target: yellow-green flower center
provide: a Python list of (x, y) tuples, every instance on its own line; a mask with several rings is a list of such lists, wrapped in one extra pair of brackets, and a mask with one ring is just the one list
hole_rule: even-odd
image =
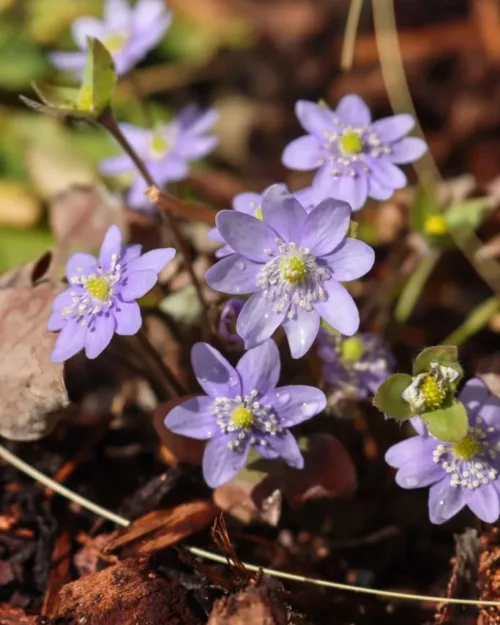
[(481, 448), (481, 445), (477, 439), (472, 436), (467, 436), (460, 441), (452, 445), (452, 452), (454, 456), (462, 460), (469, 460), (476, 456), (479, 452)]
[(88, 293), (94, 298), (102, 301), (108, 296), (110, 289), (109, 284), (106, 278), (102, 276), (98, 276), (96, 277), (92, 277), (87, 280), (85, 287)]
[(151, 138), (150, 143), (150, 151), (154, 157), (163, 157), (169, 148), (169, 144), (159, 132), (154, 132)]
[(254, 419), (253, 415), (250, 409), (244, 406), (240, 406), (231, 411), (231, 419), (233, 423), (239, 427), (244, 429), (248, 429), (252, 426)]
[(363, 355), (365, 351), (365, 347), (362, 341), (358, 338), (354, 337), (351, 337), (342, 341), (340, 347), (341, 359), (343, 363), (348, 364), (353, 363), (360, 359)]
[(261, 206), (258, 206), (255, 211), (254, 214), (255, 217), (260, 220), (263, 220), (263, 215)]
[(343, 152), (348, 155), (353, 155), (361, 153), (363, 149), (363, 142), (361, 138), (357, 132), (350, 130), (346, 130), (342, 135), (340, 139), (340, 146)]
[(438, 236), (442, 236), (448, 233), (449, 229), (448, 225), (446, 221), (443, 216), (439, 215), (432, 215), (427, 217), (424, 223), (424, 231), (428, 234)]
[(111, 34), (104, 36), (102, 40), (103, 45), (106, 47), (111, 54), (117, 53), (121, 51), (124, 47), (128, 39), (127, 34), (123, 33), (111, 33)]
[(280, 262), (280, 270), (283, 279), (290, 283), (294, 284), (302, 281), (306, 276), (306, 266), (303, 260), (298, 256), (295, 255), (291, 256), (283, 257)]
[(435, 410), (441, 407), (447, 395), (447, 390), (445, 387), (440, 389), (434, 375), (428, 374), (425, 378), (420, 387), (420, 390), (424, 396), (427, 410)]

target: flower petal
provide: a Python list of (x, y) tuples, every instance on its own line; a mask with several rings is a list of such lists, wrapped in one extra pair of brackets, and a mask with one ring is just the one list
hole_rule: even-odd
[(134, 301), (130, 302), (118, 302), (116, 307), (113, 312), (116, 320), (116, 327), (115, 332), (120, 335), (124, 335), (128, 336), (135, 335), (139, 330), (142, 324), (142, 319), (139, 305)]
[(356, 333), (359, 327), (359, 312), (353, 298), (343, 286), (335, 280), (332, 279), (325, 282), (323, 286), (328, 295), (328, 300), (325, 302), (317, 302), (313, 304), (314, 308), (325, 321), (342, 334), (350, 336)]
[(459, 400), (466, 405), (469, 418), (474, 421), (480, 412), (483, 405), (487, 404), (492, 397), (490, 394), (486, 385), (480, 378), (471, 378), (464, 386), (459, 396)]
[(176, 150), (181, 157), (188, 160), (197, 160), (209, 155), (217, 146), (220, 140), (215, 136), (208, 136), (204, 137), (192, 136), (186, 135), (180, 142), (179, 140), (176, 146)]
[(212, 397), (204, 396), (198, 396), (187, 400), (172, 409), (168, 414), (165, 420), (166, 427), (175, 433), (192, 438), (202, 440), (206, 440), (212, 438), (217, 430), (216, 420), (213, 414), (210, 412), (213, 401)]
[(399, 486), (406, 489), (410, 489), (419, 488), (431, 485), (441, 480), (445, 474), (441, 466), (433, 461), (432, 451), (437, 444), (429, 439), (425, 439), (421, 447), (427, 447), (426, 451), (407, 460), (400, 469), (396, 472), (396, 481)]
[(98, 265), (97, 259), (92, 255), (84, 253), (76, 253), (70, 257), (66, 265), (66, 277), (71, 284), (71, 278), (76, 277), (86, 276), (91, 273), (96, 272)]
[(302, 100), (298, 100), (295, 106), (295, 112), (298, 119), (304, 129), (308, 132), (320, 138), (324, 138), (324, 133), (332, 130), (333, 120), (333, 113), (329, 108), (310, 101)]
[(330, 167), (326, 165), (318, 171), (313, 183), (313, 188), (316, 187), (316, 194), (321, 197), (330, 198), (334, 198), (347, 202), (354, 212), (362, 208), (366, 202), (368, 191), (368, 181), (367, 176), (363, 173), (359, 173), (355, 175), (334, 175)]
[(332, 199), (325, 199), (315, 209), (308, 214), (302, 228), (303, 232), (301, 239), (301, 246), (309, 249), (312, 255), (317, 256), (323, 256), (333, 251), (342, 241), (345, 237), (348, 231), (350, 222), (351, 212), (350, 206), (344, 202)]
[(59, 311), (68, 306), (71, 306), (73, 303), (73, 297), (72, 293), (75, 292), (79, 295), (83, 293), (83, 288), (79, 285), (72, 285), (56, 296), (52, 304), (52, 310)]
[(149, 162), (147, 163), (150, 174), (158, 184), (163, 185), (173, 181), (180, 181), (185, 179), (189, 173), (189, 166), (184, 157), (180, 154), (168, 153), (162, 160)]
[(264, 250), (271, 250), (277, 253), (276, 233), (266, 224), (262, 221), (252, 216), (232, 210), (223, 210), (218, 213), (216, 217), (216, 225), (225, 242), (231, 246), (236, 252), (254, 261), (264, 263), (269, 261), (269, 255)]
[[(138, 31), (146, 31), (159, 21), (163, 21), (163, 28), (167, 28), (170, 24), (172, 17), (170, 12), (166, 8), (164, 0), (139, 0), (132, 9), (133, 27)], [(169, 19), (168, 22), (165, 26), (165, 18)]]
[(62, 362), (70, 358), (82, 350), (84, 346), (87, 328), (82, 326), (77, 320), (69, 320), (58, 335), (54, 349), (51, 355), (51, 361), (55, 363)]
[(234, 434), (224, 435), (208, 441), (204, 453), (202, 465), (204, 478), (206, 482), (211, 488), (215, 488), (229, 481), (238, 474), (244, 466), (247, 459), (249, 448), (249, 438), (246, 439), (244, 449), (238, 452), (228, 448), (228, 443), (234, 439)]
[(335, 113), (343, 122), (356, 127), (369, 125), (371, 121), (371, 112), (363, 100), (358, 95), (351, 94), (343, 97), (340, 101), (335, 111)]
[(286, 311), (276, 313), (273, 309), (273, 304), (266, 299), (262, 292), (254, 293), (245, 304), (238, 317), (237, 324), (237, 333), (245, 340), (245, 349), (251, 349), (271, 337), (273, 333), (285, 317)]
[(156, 272), (152, 270), (148, 270), (146, 271), (136, 271), (128, 275), (123, 279), (119, 293), (124, 301), (128, 301), (135, 300), (145, 295), (156, 284), (158, 277)]
[(238, 373), (234, 368), (222, 355), (219, 351), (206, 343), (199, 342), (194, 344), (191, 351), (191, 363), (196, 377), (200, 385), (208, 396), (215, 398), (220, 397), (234, 397), (242, 394), (241, 381)]
[(256, 211), (261, 205), (261, 194), (256, 193), (252, 192), (243, 192), (234, 196), (232, 203), (232, 206), (234, 210), (254, 216)]
[(390, 146), (391, 152), (386, 156), (392, 163), (399, 164), (404, 164), (411, 163), (419, 159), (428, 149), (426, 142), (419, 138), (415, 137), (407, 137), (395, 143)]
[(249, 350), (242, 356), (237, 365), (236, 369), (240, 376), (242, 383), (242, 394), (250, 394), (254, 389), (263, 395), (272, 390), (276, 387), (280, 374), (280, 358), (278, 349), (273, 340), (269, 339), (258, 346)]
[[(229, 246), (228, 245), (224, 245), (215, 252), (215, 257), (218, 259), (226, 258), (225, 257), (235, 253), (233, 249)], [(251, 262), (253, 261), (249, 261), (247, 262)]]
[(292, 194), (291, 195), (286, 186), (281, 184), (272, 185), (264, 192), (261, 203), (264, 222), (270, 226), (285, 242), (299, 242), (301, 237), (301, 233), (307, 214), (303, 207)]
[(105, 0), (104, 7), (104, 19), (107, 25), (115, 31), (124, 30), (132, 23), (133, 12), (128, 0)]
[(481, 520), (486, 523), (495, 523), (500, 515), (500, 503), (499, 494), (493, 484), (490, 483), (471, 490), (467, 490), (466, 495), (466, 503), (474, 514)]
[(368, 178), (368, 195), (374, 199), (379, 200), (386, 200), (390, 198), (394, 193), (394, 189), (385, 186), (380, 183), (374, 176), (370, 175)]
[(135, 166), (131, 158), (127, 155), (119, 155), (121, 156), (112, 157), (104, 160), (99, 163), (99, 169), (103, 174), (111, 176), (129, 172), (135, 170)]
[(109, 226), (100, 249), (99, 260), (100, 266), (106, 271), (111, 268), (112, 260), (113, 255), (119, 255), (121, 252), (122, 235), (119, 229), (116, 225)]
[(287, 428), (291, 427), (309, 419), (323, 411), (326, 407), (327, 401), (325, 394), (320, 390), (312, 386), (300, 385), (290, 385), (277, 388), (267, 393), (262, 399), (262, 403), (269, 403), (274, 409), (279, 417), (281, 427)]
[(393, 189), (397, 189), (405, 187), (407, 183), (407, 177), (399, 168), (392, 164), (389, 160), (381, 158), (382, 159), (370, 159), (368, 164), (372, 175), (381, 185)]
[(315, 310), (309, 311), (298, 307), (297, 313), (297, 317), (293, 319), (286, 318), (283, 326), (286, 333), (292, 358), (296, 359), (300, 358), (308, 352), (318, 333), (320, 325), (320, 316)]
[(79, 49), (86, 51), (88, 45), (87, 36), (101, 40), (106, 33), (105, 25), (98, 18), (87, 16), (83, 16), (76, 19), (73, 23), (71, 28), (73, 39)]
[(240, 294), (253, 293), (258, 289), (257, 284), (257, 276), (263, 266), (236, 254), (228, 252), (230, 255), (223, 258), (209, 269), (205, 275), (205, 279), (208, 285), (214, 290), (230, 294)]
[(339, 282), (343, 282), (357, 279), (365, 275), (373, 266), (375, 259), (375, 254), (373, 249), (368, 245), (362, 241), (355, 239), (347, 238), (330, 254), (324, 256), (322, 260), (327, 263), (333, 274), (333, 278)]
[(128, 205), (132, 208), (139, 209), (149, 205), (150, 201), (145, 194), (148, 187), (146, 182), (142, 178), (141, 176), (137, 175), (127, 195), (127, 201)]
[[(385, 461), (392, 467), (400, 469), (407, 462), (416, 457), (426, 456), (430, 453), (432, 457), (433, 449), (438, 445), (435, 439), (424, 438), (424, 436), (416, 435), (393, 445), (387, 451), (385, 455)], [(429, 439), (434, 447), (429, 450), (428, 443)]]
[(271, 459), (280, 457), (290, 466), (297, 469), (302, 469), (304, 466), (304, 460), (301, 451), (295, 438), (291, 432), (285, 430), (282, 434), (272, 437), (266, 437), (267, 445), (255, 445), (256, 450), (264, 457)]
[(51, 63), (60, 70), (75, 73), (79, 78), (85, 65), (86, 55), (84, 52), (54, 52), (49, 55)]
[(174, 248), (161, 248), (152, 250), (133, 260), (128, 264), (127, 271), (128, 272), (147, 270), (151, 270), (160, 273), (163, 268), (174, 258), (176, 251)]
[(61, 330), (64, 327), (68, 320), (68, 318), (61, 315), (60, 311), (56, 310), (51, 313), (47, 322), (47, 330), (52, 332)]
[(416, 433), (423, 437), (427, 437), (428, 435), (428, 430), (426, 425), (423, 420), (419, 417), (413, 417), (408, 420), (412, 426)]
[(439, 482), (430, 487), (429, 496), (429, 516), (432, 523), (441, 524), (447, 521), (461, 510), (466, 504), (466, 499), (464, 489), (460, 487), (452, 487), (450, 484), (450, 479), (447, 475)]
[(322, 146), (318, 138), (312, 135), (304, 135), (290, 142), (283, 151), (282, 158), (282, 163), (287, 167), (291, 169), (305, 171), (316, 169), (322, 165), (324, 158)]
[(379, 136), (382, 142), (387, 143), (395, 141), (402, 138), (406, 134), (411, 131), (415, 124), (414, 118), (408, 114), (399, 114), (379, 119), (372, 123), (372, 128)]
[(121, 256), (121, 263), (122, 267), (127, 264), (132, 260), (136, 258), (141, 255), (142, 249), (142, 245), (138, 244), (131, 244), (133, 245), (128, 245), (123, 248)]
[(110, 343), (116, 328), (116, 322), (114, 316), (110, 313), (106, 313), (96, 318), (92, 329), (87, 329), (85, 340), (85, 353), (88, 359), (93, 359), (100, 355), (109, 344)]
[(188, 132), (192, 135), (199, 135), (204, 133), (210, 131), (220, 118), (219, 110), (212, 108), (204, 110), (200, 110), (198, 106), (194, 105), (186, 105), (177, 116), (177, 121), (184, 131)]

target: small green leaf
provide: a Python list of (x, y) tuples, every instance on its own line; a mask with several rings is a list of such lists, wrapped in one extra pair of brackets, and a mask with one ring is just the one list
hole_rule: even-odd
[(113, 93), (116, 81), (116, 75), (113, 62), (111, 55), (107, 49), (98, 39), (88, 38), (88, 49), (82, 84), (80, 90), (78, 100), (78, 107), (80, 111), (86, 111), (98, 115), (110, 106)]
[(70, 87), (63, 87), (50, 85), (40, 81), (33, 81), (32, 86), (42, 102), (48, 106), (59, 107), (70, 110), (78, 110), (78, 96), (79, 92), (78, 88)]
[(466, 408), (461, 402), (455, 400), (449, 407), (426, 413), (420, 416), (427, 425), (430, 434), (440, 440), (446, 442), (456, 442), (461, 440), (467, 435), (468, 427), (468, 420)]
[(388, 416), (397, 419), (406, 419), (415, 416), (409, 405), (401, 396), (403, 392), (412, 382), (412, 376), (400, 373), (388, 377), (378, 388), (374, 398), (374, 405)]
[(441, 345), (426, 348), (417, 356), (413, 364), (413, 374), (416, 375), (429, 372), (431, 368), (431, 362), (435, 362), (439, 364), (444, 364), (443, 360), (447, 362), (445, 366), (452, 366), (455, 368), (454, 363), (456, 363), (458, 359), (458, 350), (456, 346), (452, 345)]

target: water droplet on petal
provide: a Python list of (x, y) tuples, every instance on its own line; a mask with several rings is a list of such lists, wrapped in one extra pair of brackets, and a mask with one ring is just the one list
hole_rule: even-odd
[(313, 401), (309, 401), (307, 402), (303, 402), (301, 408), (302, 414), (306, 417), (311, 417), (316, 414), (317, 410), (317, 403)]
[(285, 404), (290, 400), (290, 393), (286, 392), (281, 392), (277, 393), (277, 400), (278, 404), (284, 405)]
[(244, 261), (242, 260), (238, 260), (235, 265), (236, 269), (240, 270), (241, 271), (245, 269), (246, 265)]
[(230, 387), (234, 387), (238, 385), (239, 383), (239, 381), (237, 377), (233, 376), (231, 378), (230, 376), (228, 383)]
[(414, 477), (408, 477), (404, 479), (404, 481), (405, 487), (410, 488), (414, 488), (417, 486), (418, 482), (418, 480)]

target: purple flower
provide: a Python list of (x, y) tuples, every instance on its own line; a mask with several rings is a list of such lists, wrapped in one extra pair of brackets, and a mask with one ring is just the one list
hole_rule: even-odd
[(236, 332), (236, 324), (238, 316), (244, 304), (244, 301), (240, 299), (229, 299), (224, 303), (218, 323), (218, 331), (221, 337), (230, 343), (237, 343), (242, 341), (241, 337)]
[(112, 55), (116, 71), (118, 75), (124, 74), (136, 65), (153, 48), (158, 44), (171, 24), (172, 16), (166, 8), (164, 0), (138, 0), (134, 7), (130, 6), (128, 0), (105, 0), (103, 21), (94, 17), (86, 16), (76, 19), (72, 26), (73, 39), (80, 51), (76, 52), (54, 52), (50, 56), (52, 62), (58, 69), (70, 71), (81, 77), (85, 65), (87, 44), (87, 37), (99, 39)]
[(262, 456), (267, 459), (281, 458), (292, 467), (302, 469), (304, 462), (298, 444), (288, 428), (309, 419), (323, 410), (326, 405), (326, 398), (320, 390), (314, 387), (294, 385), (276, 388), (280, 373), (280, 362), (278, 349), (272, 339), (243, 354), (235, 369), (216, 349), (205, 343), (198, 343), (193, 346), (191, 354), (192, 366), (198, 381), (206, 394), (189, 399), (170, 411), (165, 420), (166, 426), (175, 433), (197, 439), (208, 440), (203, 457), (203, 474), (208, 485), (214, 488), (232, 479), (244, 467), (251, 445)]
[[(262, 220), (262, 198), (268, 189), (261, 194), (253, 192), (243, 192), (238, 194), (233, 198), (232, 207), (236, 211), (250, 215)], [(292, 194), (302, 205), (307, 212), (311, 211), (313, 207), (312, 202), (312, 189), (309, 187), (295, 192)], [(235, 252), (230, 246), (226, 244), (215, 252), (216, 258), (223, 258)], [(208, 233), (209, 238), (220, 243), (224, 244), (224, 239), (215, 226)]]
[(445, 522), (467, 505), (482, 521), (494, 523), (500, 515), (500, 400), (490, 394), (482, 381), (476, 377), (466, 384), (459, 398), (468, 409), (469, 427), (467, 437), (456, 443), (444, 443), (429, 435), (421, 419), (411, 419), (419, 434), (391, 447), (387, 452), (385, 458), (389, 465), (397, 468), (396, 481), (402, 487), (408, 489), (430, 486), (429, 497), (429, 515), (432, 522), (438, 524)]
[(358, 95), (346, 95), (339, 103), (335, 112), (322, 105), (307, 101), (297, 101), (296, 114), (303, 128), (309, 133), (293, 141), (285, 148), (282, 158), (284, 164), (291, 169), (304, 170), (319, 169), (313, 183), (316, 200), (331, 196), (349, 202), (355, 212), (364, 205), (368, 196), (380, 200), (389, 199), (395, 190), (404, 187), (407, 182), (406, 175), (395, 165), (409, 163), (418, 159), (427, 149), (425, 142), (418, 138), (404, 136), (414, 127), (414, 119), (408, 114), (395, 115), (372, 122), (370, 110)]
[(141, 245), (133, 245), (126, 247), (121, 246), (121, 234), (117, 226), (111, 226), (105, 236), (98, 259), (87, 253), (76, 253), (67, 261), (66, 274), (70, 286), (55, 298), (47, 327), (51, 331), (60, 331), (51, 358), (53, 362), (64, 362), (84, 348), (87, 358), (96, 358), (109, 344), (114, 333), (121, 335), (133, 335), (137, 333), (142, 323), (139, 305), (135, 300), (146, 294), (157, 282), (158, 274), (175, 255), (174, 248), (155, 249), (141, 256)]
[(386, 343), (380, 336), (373, 334), (360, 334), (347, 338), (338, 335), (334, 336), (324, 330), (320, 330), (318, 337), (319, 341), (318, 354), (323, 363), (322, 369), (324, 378), (335, 390), (335, 398), (340, 399), (347, 397), (361, 399), (374, 394), (382, 381), (392, 373), (395, 364), (395, 360)]
[[(218, 120), (218, 113), (214, 108), (202, 112), (194, 105), (188, 105), (169, 123), (152, 130), (137, 127), (130, 124), (120, 124), (120, 129), (144, 163), (157, 184), (162, 186), (172, 181), (181, 181), (189, 175), (189, 162), (207, 156), (216, 146), (218, 141), (215, 136), (207, 134)], [(140, 208), (149, 205), (145, 195), (147, 185), (136, 169), (129, 155), (123, 154), (103, 161), (99, 164), (101, 171), (108, 175), (135, 173), (135, 177), (128, 196), (128, 202), (131, 207)]]
[(280, 324), (285, 328), (293, 358), (299, 358), (307, 352), (317, 335), (321, 318), (341, 333), (352, 336), (359, 328), (359, 312), (351, 296), (340, 282), (357, 279), (369, 271), (374, 261), (374, 252), (367, 244), (355, 239), (345, 238), (349, 228), (351, 209), (346, 203), (331, 199), (325, 200), (308, 214), (299, 202), (289, 193), (284, 185), (275, 185), (266, 191), (262, 198), (263, 221), (238, 211), (227, 210), (219, 212), (216, 218), (216, 225), (223, 239), (236, 252), (225, 257), (208, 270), (205, 281), (215, 290), (232, 294), (253, 294), (245, 304), (238, 318), (237, 331), (244, 340), (247, 349), (254, 347), (269, 338)]

